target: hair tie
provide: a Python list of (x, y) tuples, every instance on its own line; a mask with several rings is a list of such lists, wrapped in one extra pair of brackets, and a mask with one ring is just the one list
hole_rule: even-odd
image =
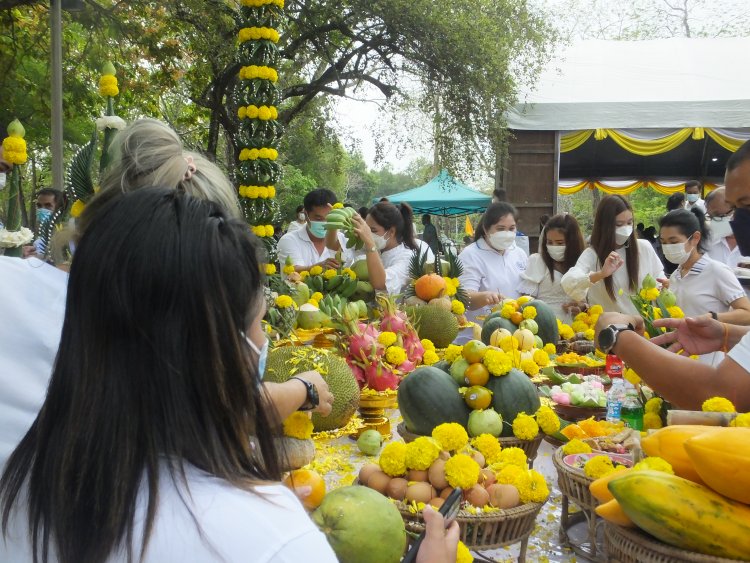
[(194, 174), (197, 170), (193, 157), (188, 155), (183, 157), (187, 164), (187, 168), (184, 174), (183, 179), (185, 181), (190, 180)]

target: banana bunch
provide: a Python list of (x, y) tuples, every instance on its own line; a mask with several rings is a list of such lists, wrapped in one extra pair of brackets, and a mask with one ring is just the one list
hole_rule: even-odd
[(349, 276), (340, 274), (324, 281), (324, 290), (329, 293), (334, 293), (344, 298), (349, 298), (357, 291), (357, 280), (353, 280)]
[(347, 299), (337, 295), (328, 294), (319, 302), (318, 306), (321, 312), (334, 319), (342, 319), (347, 322), (356, 320), (367, 317), (367, 304), (363, 301), (348, 302)]
[(360, 251), (364, 246), (362, 240), (355, 234), (352, 219), (355, 213), (354, 208), (344, 207), (339, 209), (332, 209), (326, 218), (325, 228), (329, 230), (334, 229), (341, 230), (347, 239), (347, 248), (353, 248)]

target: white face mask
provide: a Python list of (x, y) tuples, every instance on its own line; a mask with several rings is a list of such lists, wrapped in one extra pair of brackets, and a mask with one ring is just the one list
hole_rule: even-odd
[(673, 244), (662, 244), (662, 250), (666, 259), (670, 262), (679, 266), (685, 263), (688, 259), (692, 251), (692, 248), (686, 250), (686, 243), (677, 243)]
[(6, 177), (7, 179), (6, 173), (0, 173), (0, 189), (3, 189), (6, 185)]
[(516, 235), (516, 231), (496, 231), (488, 236), (488, 241), (491, 247), (499, 251), (504, 251), (510, 248), (515, 241)]
[(633, 225), (624, 225), (626, 226), (619, 227), (615, 229), (615, 241), (617, 245), (621, 245), (625, 244), (633, 233)]
[(565, 245), (559, 246), (553, 246), (548, 244), (546, 246), (548, 253), (553, 260), (559, 262), (563, 262), (565, 255), (566, 247)]
[(374, 245), (378, 251), (382, 251), (385, 247), (389, 238), (376, 234), (372, 235)]
[(729, 221), (730, 217), (724, 217), (720, 219), (713, 219), (709, 221), (708, 225), (711, 232), (712, 237), (717, 241), (723, 238), (733, 235)]

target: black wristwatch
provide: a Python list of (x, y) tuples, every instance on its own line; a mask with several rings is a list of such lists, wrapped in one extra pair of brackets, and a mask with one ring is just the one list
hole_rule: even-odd
[(297, 409), (300, 411), (309, 411), (315, 409), (319, 404), (319, 397), (318, 392), (314, 384), (297, 376), (294, 376), (289, 379), (295, 379), (301, 382), (305, 385), (306, 389), (306, 402), (302, 406)]
[(598, 348), (605, 354), (609, 354), (614, 347), (621, 332), (628, 331), (635, 331), (634, 325), (630, 324), (611, 324), (600, 331), (597, 344)]

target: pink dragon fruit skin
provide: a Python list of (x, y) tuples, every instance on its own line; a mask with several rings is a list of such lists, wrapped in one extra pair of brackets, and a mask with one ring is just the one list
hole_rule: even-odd
[(358, 365), (353, 363), (348, 357), (346, 361), (350, 368), (351, 368), (357, 382), (361, 389), (365, 385), (366, 381), (365, 371), (362, 367)]
[(396, 314), (385, 313), (380, 324), (382, 330), (393, 332), (397, 334), (403, 334), (407, 329), (407, 324), (405, 319)]
[(409, 360), (415, 363), (421, 361), (424, 355), (424, 348), (416, 332), (411, 332), (404, 337), (404, 347), (407, 353)]
[(365, 368), (365, 375), (368, 387), (376, 391), (384, 391), (390, 389), (396, 389), (400, 380), (398, 376), (394, 374), (391, 370), (384, 368), (380, 363), (374, 363)]
[(403, 374), (407, 374), (414, 370), (416, 366), (414, 361), (406, 360), (400, 365), (399, 365), (397, 369)]
[(364, 334), (354, 334), (349, 337), (349, 355), (357, 360), (363, 361), (367, 358), (369, 358), (373, 350), (373, 346), (377, 346), (377, 340), (372, 336), (362, 333)]

